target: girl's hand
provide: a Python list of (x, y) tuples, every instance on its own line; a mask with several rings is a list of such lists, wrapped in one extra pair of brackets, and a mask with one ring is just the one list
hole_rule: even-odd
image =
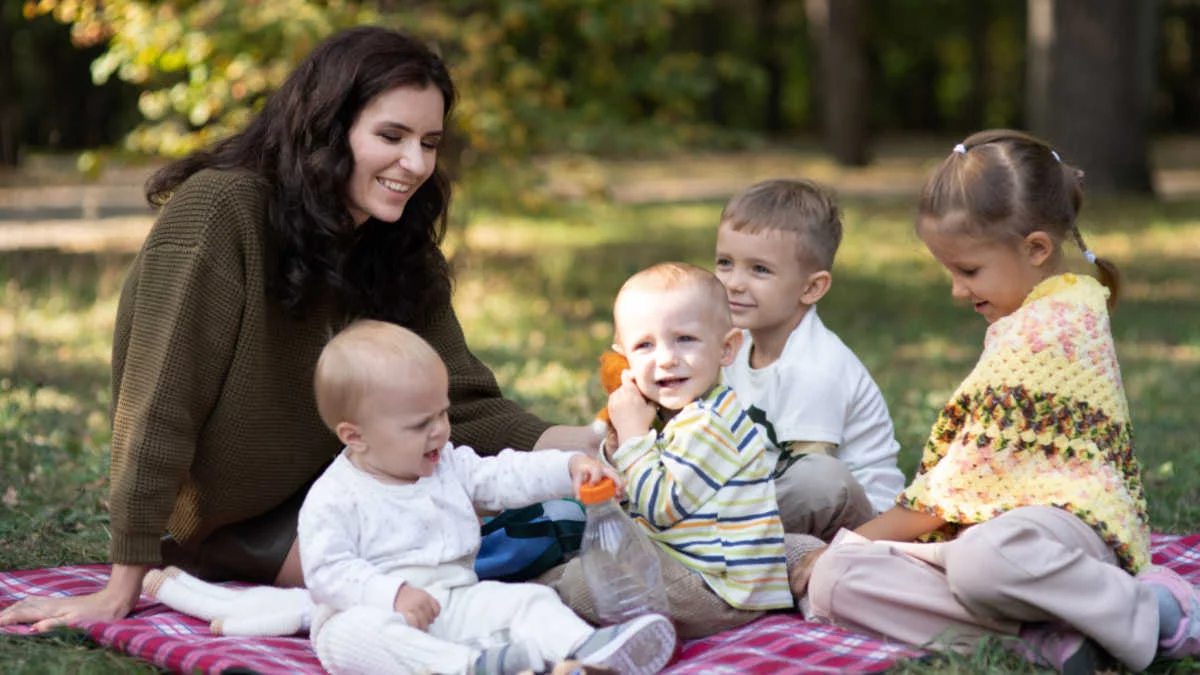
[(576, 453), (569, 462), (569, 469), (576, 495), (583, 484), (593, 484), (605, 477), (611, 478), (615, 486), (617, 499), (623, 497), (624, 493), (623, 479), (615, 469), (585, 455)]
[[(657, 413), (657, 405), (645, 398), (637, 385), (630, 370), (622, 371), (622, 384), (610, 394), (608, 402), (608, 411), (614, 427), (617, 432), (618, 442), (623, 443), (629, 439), (648, 433)], [(606, 451), (611, 455), (616, 447), (606, 447)]]
[(902, 506), (897, 505), (854, 530), (855, 533), (873, 541), (880, 540), (903, 542), (912, 541), (921, 536), (935, 531), (945, 525), (945, 520), (925, 513), (914, 511)]
[(440, 604), (432, 595), (420, 588), (404, 583), (398, 591), (392, 607), (396, 612), (402, 614), (409, 626), (425, 632), (440, 613)]

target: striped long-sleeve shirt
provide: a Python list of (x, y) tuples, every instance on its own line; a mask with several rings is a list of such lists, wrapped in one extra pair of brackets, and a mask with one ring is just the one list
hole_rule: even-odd
[(612, 462), (626, 479), (630, 514), (648, 533), (650, 537), (688, 567), (700, 573), (710, 587), (732, 607), (755, 610), (792, 607), (793, 599), (788, 584), (782, 525), (775, 496), (771, 467), (762, 436), (731, 389), (720, 385), (678, 412), (661, 431), (628, 440), (612, 455)]

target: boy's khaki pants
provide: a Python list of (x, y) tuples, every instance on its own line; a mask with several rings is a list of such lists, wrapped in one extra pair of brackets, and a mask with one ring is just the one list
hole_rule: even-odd
[[(828, 541), (840, 528), (854, 529), (876, 515), (863, 489), (839, 460), (828, 455), (806, 455), (790, 467), (785, 474), (775, 481), (777, 499), (785, 531), (790, 534), (810, 534)], [(677, 633), (681, 639), (699, 638), (744, 625), (764, 615), (764, 611), (736, 609), (730, 606), (710, 589), (701, 576), (656, 545), (670, 608), (670, 617), (675, 623)], [(599, 620), (583, 574), (580, 559), (576, 558), (545, 573), (537, 581), (553, 588), (565, 604), (587, 621), (596, 624)], [(797, 550), (797, 541), (788, 536), (788, 559), (793, 561), (809, 549)]]
[(1157, 602), (1153, 590), (1116, 565), (1115, 555), (1090, 526), (1066, 511), (1051, 507), (1022, 507), (970, 528), (952, 542), (932, 544), (895, 544), (887, 542), (850, 542), (833, 545), (815, 563), (808, 589), (812, 616), (851, 630), (913, 644), (967, 650), (987, 634), (1016, 635), (1022, 623), (1060, 620), (1092, 639), (1132, 670), (1142, 670), (1152, 662), (1158, 643)]
[(843, 462), (830, 455), (809, 454), (800, 458), (774, 481), (776, 497), (785, 533), (808, 534), (828, 542), (842, 528), (853, 530), (877, 515), (864, 490)]

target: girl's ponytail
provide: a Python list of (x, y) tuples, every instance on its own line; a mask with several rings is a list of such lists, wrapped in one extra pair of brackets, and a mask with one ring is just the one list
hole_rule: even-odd
[(1107, 303), (1110, 312), (1114, 310), (1119, 300), (1121, 285), (1121, 276), (1116, 264), (1107, 259), (1098, 257), (1087, 247), (1077, 225), (1071, 231), (1074, 240), (1086, 259), (1097, 267), (1099, 281), (1111, 291)]
[[(1115, 263), (1107, 259), (1098, 257), (1088, 248), (1076, 223), (1072, 220), (1070, 234), (1086, 259), (1097, 267), (1098, 279), (1110, 292), (1107, 305), (1110, 312), (1114, 310), (1119, 300), (1121, 285), (1121, 277), (1120, 272)], [(1083, 171), (1069, 165), (1060, 162), (1064, 173), (1064, 186), (1069, 192), (1076, 216), (1082, 208), (1083, 198), (1083, 191), (1082, 186), (1084, 175)]]

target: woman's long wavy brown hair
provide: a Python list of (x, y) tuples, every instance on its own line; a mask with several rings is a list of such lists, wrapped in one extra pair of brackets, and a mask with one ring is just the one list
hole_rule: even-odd
[(419, 40), (396, 30), (364, 26), (341, 31), (323, 41), (306, 56), (243, 131), (160, 169), (147, 180), (146, 195), (150, 204), (161, 207), (190, 176), (205, 168), (249, 169), (273, 185), (265, 224), (271, 270), (271, 292), (291, 316), (302, 317), (318, 295), (332, 292), (348, 315), (411, 323), (449, 300), (451, 274), (439, 247), (445, 234), (451, 188), (445, 175), (439, 169), (412, 195), (398, 223), (386, 223), (371, 219), (356, 228), (347, 208), (345, 190), (354, 165), (348, 134), (359, 113), (373, 98), (398, 87), (436, 87), (443, 95), (447, 117), (457, 96), (444, 62)]

